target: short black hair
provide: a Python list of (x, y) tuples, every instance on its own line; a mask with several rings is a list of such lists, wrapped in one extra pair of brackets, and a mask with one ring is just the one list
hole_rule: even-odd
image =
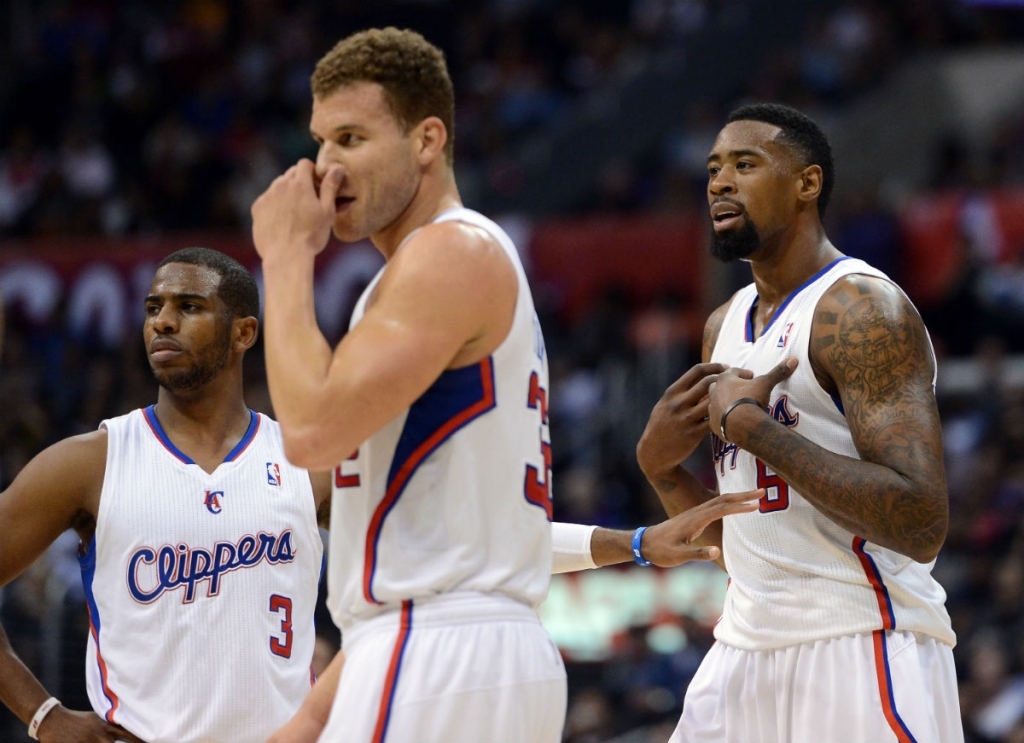
[(158, 269), (168, 264), (177, 263), (200, 266), (210, 268), (220, 276), (217, 293), (228, 309), (232, 318), (251, 317), (259, 317), (260, 304), (258, 287), (252, 275), (243, 265), (233, 258), (216, 250), (202, 247), (189, 247), (171, 253), (158, 264)]
[(805, 114), (789, 106), (776, 103), (759, 102), (739, 106), (728, 115), (728, 123), (744, 120), (760, 121), (779, 127), (782, 131), (779, 139), (797, 151), (805, 167), (814, 164), (822, 168), (822, 184), (818, 202), (819, 217), (823, 219), (830, 199), (835, 180), (835, 173), (831, 146), (825, 134), (818, 124)]

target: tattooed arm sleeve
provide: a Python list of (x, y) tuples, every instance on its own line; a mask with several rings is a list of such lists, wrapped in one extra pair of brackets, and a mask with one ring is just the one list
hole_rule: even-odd
[(816, 377), (827, 392), (840, 397), (850, 431), (861, 461), (835, 454), (764, 416), (752, 417), (739, 444), (766, 463), (829, 518), (855, 534), (924, 563), (935, 558), (944, 540), (948, 524), (948, 503), (939, 418), (933, 388), (935, 361), (923, 322), (903, 293), (891, 283), (872, 277), (854, 274), (838, 281), (818, 303), (811, 338), (810, 357)]

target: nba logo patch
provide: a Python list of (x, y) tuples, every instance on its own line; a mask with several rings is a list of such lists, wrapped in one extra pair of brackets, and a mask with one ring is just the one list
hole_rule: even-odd
[(790, 322), (785, 326), (783, 334), (779, 338), (777, 345), (778, 348), (783, 349), (787, 346), (791, 331), (794, 323)]
[(268, 484), (275, 486), (281, 486), (281, 478), (280, 469), (278, 463), (272, 462), (266, 463), (267, 478)]

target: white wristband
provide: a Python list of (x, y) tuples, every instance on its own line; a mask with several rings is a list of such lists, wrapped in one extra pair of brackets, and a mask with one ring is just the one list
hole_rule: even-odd
[(552, 532), (553, 564), (552, 569), (553, 574), (597, 568), (591, 552), (591, 542), (592, 536), (597, 527), (593, 526), (554, 522), (551, 524)]
[(28, 725), (28, 734), (33, 739), (38, 740), (38, 730), (41, 724), (49, 712), (54, 708), (60, 705), (60, 701), (54, 697), (50, 697), (40, 705)]

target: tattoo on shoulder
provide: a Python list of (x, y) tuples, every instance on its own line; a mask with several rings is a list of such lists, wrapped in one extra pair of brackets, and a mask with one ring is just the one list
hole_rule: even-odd
[(845, 366), (845, 377), (848, 388), (851, 383), (867, 395), (867, 404), (876, 404), (890, 398), (900, 387), (903, 367), (914, 351), (913, 332), (907, 317), (893, 313), (882, 300), (874, 297), (866, 297), (852, 304), (844, 314), (839, 324), (839, 346), (833, 354), (834, 360)]
[(898, 431), (916, 436), (921, 423), (934, 415), (934, 399), (931, 387), (933, 368), (930, 346), (924, 326), (905, 298), (894, 296), (889, 289), (875, 291), (871, 280), (857, 284), (858, 299), (852, 301), (838, 313), (834, 340), (830, 336), (831, 327), (823, 327), (814, 347), (829, 366), (832, 377), (842, 389), (848, 423), (863, 435), (859, 443), (869, 449), (888, 448), (893, 444), (883, 440)]

